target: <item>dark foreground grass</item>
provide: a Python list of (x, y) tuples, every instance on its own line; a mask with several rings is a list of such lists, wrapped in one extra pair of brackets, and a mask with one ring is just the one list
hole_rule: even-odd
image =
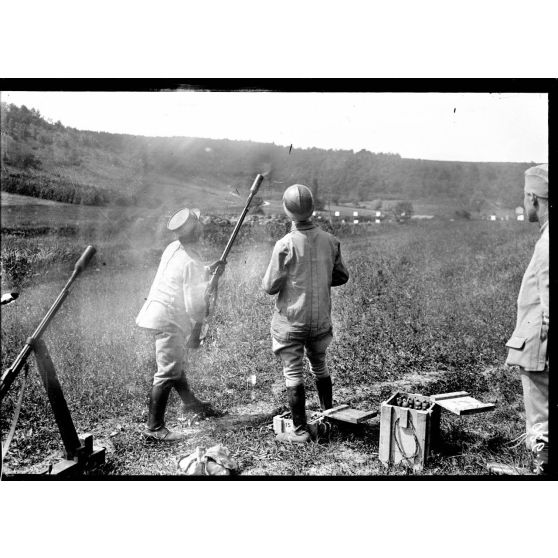
[[(180, 445), (168, 446), (145, 441), (140, 433), (146, 420), (148, 388), (155, 368), (153, 340), (149, 334), (135, 327), (134, 320), (148, 291), (158, 263), (150, 247), (133, 251), (129, 246), (118, 251), (107, 242), (98, 243), (99, 254), (81, 278), (44, 336), (57, 370), (78, 431), (92, 433), (97, 441), (107, 447), (107, 464), (93, 473), (104, 475), (177, 475), (177, 461), (200, 445), (225, 444), (237, 460), (241, 475), (407, 475), (404, 467), (385, 468), (378, 460), (379, 417), (355, 430), (334, 428), (329, 443), (294, 447), (277, 445), (271, 427), (272, 415), (285, 408), (286, 399), (280, 364), (270, 351), (269, 326), (274, 301), (259, 288), (273, 243), (246, 239), (234, 250), (222, 281), (211, 334), (203, 348), (189, 354), (189, 376), (196, 391), (227, 413), (222, 419), (179, 422), (177, 397), (172, 395), (167, 417), (170, 427), (183, 427), (190, 436)], [(426, 395), (465, 389), (480, 400), (497, 402), (495, 412), (462, 418), (443, 413), (442, 437), (422, 475), (484, 475), (486, 462), (494, 459), (519, 466), (527, 464), (528, 456), (522, 445), (513, 447), (524, 426), (521, 390), (518, 374), (504, 367), (506, 340), (514, 325), (516, 295), (536, 238), (535, 228), (515, 223), (461, 222), (431, 223), (375, 228), (367, 235), (342, 239), (342, 251), (352, 277), (346, 286), (333, 290), (334, 341), (329, 353), (335, 400), (362, 409), (376, 409), (393, 391), (405, 389)], [(2, 363), (5, 370), (57, 295), (74, 262), (59, 262), (55, 272), (39, 259), (30, 266), (41, 276), (27, 277), (19, 299), (2, 311)], [(36, 471), (60, 451), (60, 438), (36, 371), (32, 365), (20, 419), (5, 467), (14, 472)], [(17, 392), (18, 381), (2, 405), (2, 437), (6, 436)], [(318, 409), (316, 393), (307, 374), (308, 408)], [(205, 246), (208, 259), (219, 253), (217, 247)], [(255, 374), (255, 387), (248, 380)]]

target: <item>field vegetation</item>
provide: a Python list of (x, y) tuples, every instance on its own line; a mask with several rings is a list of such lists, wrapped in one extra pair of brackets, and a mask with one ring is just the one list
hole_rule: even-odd
[[(176, 447), (146, 442), (140, 433), (146, 420), (148, 390), (155, 367), (153, 341), (149, 334), (135, 327), (134, 319), (146, 296), (164, 246), (170, 239), (159, 222), (130, 212), (99, 220), (91, 212), (69, 222), (66, 232), (58, 230), (62, 212), (46, 232), (28, 227), (26, 234), (18, 234), (16, 224), (2, 232), (3, 290), (16, 284), (21, 296), (2, 311), (1, 334), (3, 370), (9, 365), (58, 294), (79, 255), (89, 243), (97, 247), (97, 254), (78, 282), (44, 336), (59, 375), (78, 433), (91, 432), (97, 442), (107, 447), (107, 463), (91, 474), (110, 475), (176, 475), (178, 459), (201, 445), (225, 444), (237, 460), (241, 475), (406, 475), (405, 467), (384, 467), (378, 460), (379, 416), (357, 430), (334, 428), (329, 443), (295, 447), (277, 445), (271, 428), (272, 416), (287, 407), (280, 362), (271, 354), (269, 328), (274, 300), (261, 291), (260, 284), (273, 244), (283, 231), (248, 226), (233, 251), (220, 285), (219, 299), (208, 340), (202, 348), (189, 354), (189, 376), (197, 394), (213, 402), (226, 413), (219, 419), (180, 421), (178, 400), (173, 393), (167, 414), (169, 426), (185, 429), (189, 437)], [(430, 221), (339, 229), (343, 255), (352, 277), (347, 285), (333, 290), (334, 341), (328, 356), (334, 382), (334, 400), (364, 410), (375, 409), (397, 389), (426, 394), (465, 390), (480, 400), (496, 402), (496, 411), (464, 418), (442, 413), (442, 437), (422, 475), (484, 475), (486, 462), (494, 459), (518, 466), (526, 465), (529, 457), (517, 438), (525, 429), (519, 375), (503, 366), (506, 340), (514, 325), (516, 296), (537, 235), (532, 227), (516, 222)], [(19, 473), (36, 471), (60, 453), (60, 437), (37, 373), (32, 364), (18, 426), (5, 467)], [(208, 261), (220, 255), (226, 234), (209, 230), (202, 247)], [(18, 391), (18, 380), (2, 404), (2, 437), (7, 433)], [(317, 395), (307, 374), (308, 409), (318, 409)]]

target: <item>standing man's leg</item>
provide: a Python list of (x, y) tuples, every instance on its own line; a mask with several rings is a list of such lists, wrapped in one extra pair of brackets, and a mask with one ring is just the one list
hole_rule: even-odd
[(178, 328), (173, 328), (166, 331), (160, 331), (156, 333), (155, 344), (156, 353), (157, 371), (154, 376), (149, 406), (149, 412), (146, 436), (168, 442), (180, 441), (184, 438), (183, 434), (171, 432), (165, 427), (165, 414), (170, 392), (175, 383), (180, 377), (183, 369), (184, 347), (184, 333)]
[(544, 371), (538, 372), (533, 372), (525, 371), (522, 367), (520, 370), (523, 389), (526, 418), (526, 445), (535, 455), (535, 466), (544, 469), (548, 463), (548, 411), (549, 399), (548, 400), (549, 373), (548, 366)]
[(283, 372), (287, 389), (288, 402), (292, 417), (294, 427), (294, 431), (281, 434), (276, 437), (280, 441), (288, 441), (298, 443), (304, 443), (310, 441), (310, 436), (306, 428), (305, 393), (303, 378), (303, 366), (304, 346), (302, 341), (283, 341), (272, 337), (272, 349), (275, 354), (280, 356), (283, 364)]
[(310, 368), (315, 381), (321, 408), (323, 410), (331, 409), (333, 405), (332, 390), (332, 380), (327, 366), (326, 359), (327, 349), (333, 338), (331, 332), (316, 339), (308, 340), (305, 346), (307, 355), (310, 363)]
[(183, 365), (179, 377), (174, 381), (174, 386), (182, 402), (182, 413), (192, 412), (205, 417), (214, 416), (221, 414), (207, 401), (203, 401), (197, 398), (191, 388), (187, 379), (186, 370), (188, 370), (188, 352), (187, 348), (184, 352)]

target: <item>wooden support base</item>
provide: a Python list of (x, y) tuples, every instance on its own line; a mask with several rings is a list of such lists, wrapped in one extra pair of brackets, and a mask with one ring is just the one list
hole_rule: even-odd
[(52, 361), (43, 339), (35, 339), (30, 343), (35, 353), (38, 369), (46, 391), (64, 446), (64, 459), (52, 467), (47, 473), (53, 475), (62, 475), (77, 474), (89, 468), (96, 466), (105, 462), (105, 448), (94, 447), (92, 435), (85, 435), (81, 438), (77, 435), (74, 424)]
[(93, 445), (93, 436), (87, 435), (80, 439), (81, 445), (74, 459), (63, 459), (44, 472), (44, 474), (60, 476), (67, 476), (80, 475), (85, 471), (105, 463), (105, 448)]

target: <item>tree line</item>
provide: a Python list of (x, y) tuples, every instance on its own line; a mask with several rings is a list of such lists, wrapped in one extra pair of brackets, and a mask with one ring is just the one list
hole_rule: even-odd
[[(308, 149), (247, 141), (221, 140), (187, 137), (149, 137), (76, 130), (44, 119), (37, 110), (1, 103), (2, 147), (2, 187), (16, 188), (17, 172), (26, 171), (29, 175), (22, 182), (21, 189), (37, 180), (35, 175), (49, 171), (54, 161), (59, 169), (81, 170), (86, 159), (96, 158), (98, 164), (127, 171), (138, 176), (159, 175), (233, 185), (259, 172), (265, 172), (268, 179), (266, 197), (278, 197), (287, 185), (294, 182), (306, 183), (312, 188), (319, 204), (356, 203), (378, 199), (399, 200), (450, 198), (466, 211), (481, 211), (487, 201), (514, 208), (522, 194), (523, 172), (534, 162), (510, 163), (454, 162), (407, 159), (392, 153), (312, 148)], [(89, 184), (82, 184), (88, 195), (70, 194), (62, 179), (50, 184), (54, 188), (66, 189), (62, 197), (76, 199), (81, 203), (105, 204), (119, 199), (121, 203), (141, 203), (141, 197), (129, 193), (105, 191)], [(34, 188), (32, 195), (40, 195), (41, 188)], [(11, 173), (12, 179), (4, 180)]]

